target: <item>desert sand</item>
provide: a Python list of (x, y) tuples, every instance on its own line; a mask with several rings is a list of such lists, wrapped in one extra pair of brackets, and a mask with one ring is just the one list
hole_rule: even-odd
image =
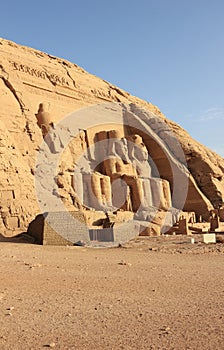
[(165, 349), (208, 349), (212, 350), (224, 348), (223, 316), (224, 298), (224, 284), (223, 277), (224, 271), (223, 258), (224, 248), (221, 243), (212, 245), (190, 244), (189, 237), (171, 238), (163, 242), (161, 237), (140, 237), (134, 242), (130, 242), (123, 247), (98, 249), (72, 246), (63, 247), (42, 246), (20, 243), (1, 242), (0, 307), (0, 350), (25, 350), (51, 348), (64, 350), (69, 349)]

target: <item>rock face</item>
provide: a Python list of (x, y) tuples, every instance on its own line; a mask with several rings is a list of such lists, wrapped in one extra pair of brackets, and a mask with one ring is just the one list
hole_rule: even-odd
[[(158, 227), (161, 223), (165, 212), (170, 212), (170, 222), (175, 221), (175, 209), (193, 212), (207, 219), (211, 209), (222, 206), (224, 194), (224, 159), (194, 140), (178, 125), (166, 119), (158, 108), (88, 73), (74, 64), (39, 51), (18, 45), (0, 38), (0, 100), (1, 104), (0, 119), (1, 138), (0, 143), (1, 165), (0, 190), (1, 203), (0, 232), (4, 234), (13, 234), (26, 230), (28, 225), (44, 208), (43, 198), (48, 192), (63, 200), (65, 207), (71, 211), (80, 210), (84, 212), (89, 227), (106, 225), (109, 213), (121, 208), (117, 213), (117, 222), (125, 220), (122, 213), (141, 222), (146, 222), (156, 206), (159, 212), (151, 222)], [(44, 154), (45, 164), (58, 161), (54, 179), (55, 187), (49, 189), (46, 183), (46, 171), (35, 165), (40, 153)], [(37, 196), (35, 188), (35, 175), (41, 180)], [(78, 121), (80, 117), (81, 122), (75, 123), (77, 131), (71, 128), (71, 121)], [(93, 121), (86, 127), (84, 120)], [(47, 146), (49, 154), (43, 153)], [(70, 119), (62, 119), (70, 114)], [(41, 197), (38, 205), (37, 197)], [(110, 117), (107, 121), (107, 113)]]

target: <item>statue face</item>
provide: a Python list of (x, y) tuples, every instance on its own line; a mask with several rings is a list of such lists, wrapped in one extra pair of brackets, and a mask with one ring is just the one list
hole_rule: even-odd
[(137, 144), (141, 144), (143, 141), (142, 142), (142, 137), (140, 135), (136, 134), (132, 136), (133, 142)]

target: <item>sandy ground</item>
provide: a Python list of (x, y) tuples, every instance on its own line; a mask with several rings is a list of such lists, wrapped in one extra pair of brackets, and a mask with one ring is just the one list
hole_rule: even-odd
[(199, 245), (191, 245), (187, 242), (178, 242), (163, 244), (156, 239), (139, 239), (133, 244), (128, 244), (123, 248), (97, 249), (81, 247), (55, 247), (13, 243), (0, 243), (1, 252), (0, 297), (0, 350), (19, 350), (52, 348), (65, 350), (70, 349), (166, 349), (224, 349), (224, 265), (223, 244), (206, 246)]

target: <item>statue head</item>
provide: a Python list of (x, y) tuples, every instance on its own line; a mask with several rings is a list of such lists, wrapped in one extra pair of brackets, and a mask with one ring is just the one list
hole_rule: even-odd
[(143, 143), (142, 137), (140, 135), (136, 134), (135, 134), (133, 136), (132, 134), (132, 139), (134, 143), (139, 145)]
[(46, 105), (40, 102), (38, 111), (35, 115), (37, 119), (37, 125), (41, 128), (43, 136), (45, 137), (47, 134), (50, 128), (53, 124), (53, 119), (51, 115), (47, 110)]

